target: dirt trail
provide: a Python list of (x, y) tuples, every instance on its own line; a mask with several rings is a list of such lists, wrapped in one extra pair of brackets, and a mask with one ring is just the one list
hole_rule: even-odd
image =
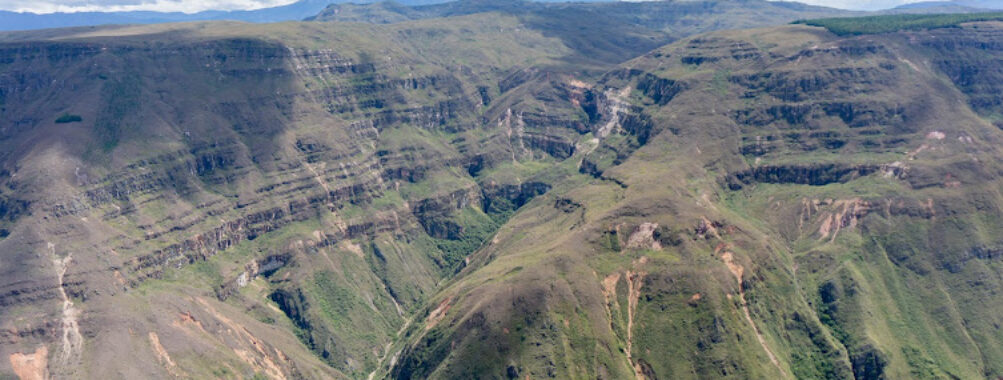
[[(383, 365), (387, 358), (393, 345), (393, 342), (388, 342), (385, 347), (383, 353), (378, 360), (377, 365), (373, 371), (368, 374), (367, 380), (372, 380), (380, 369), (383, 368)], [(397, 333), (397, 340), (401, 337), (405, 330), (410, 326), (412, 319), (408, 318)], [(389, 367), (393, 367), (396, 362), (401, 350), (398, 350), (390, 360)]]
[[(227, 332), (239, 341), (245, 342), (254, 350), (248, 350), (231, 347), (235, 354), (257, 371), (264, 372), (269, 378), (285, 380), (286, 378), (284, 371), (276, 362), (280, 363), (284, 362), (285, 355), (276, 348), (271, 348), (266, 346), (252, 334), (245, 327), (221, 314), (205, 300), (201, 298), (196, 298), (196, 301), (202, 305), (206, 311), (222, 324), (227, 327)], [(275, 350), (277, 357), (273, 358), (269, 351)]]
[(721, 256), (725, 264), (738, 281), (738, 286), (739, 298), (742, 310), (747, 321), (753, 329), (760, 344), (766, 352), (770, 360), (778, 369), (784, 378), (790, 378), (782, 367), (775, 355), (769, 347), (765, 339), (760, 330), (752, 318), (744, 294), (744, 290), (742, 284), (742, 277), (744, 273), (744, 268), (740, 265), (734, 262), (734, 255), (730, 252), (726, 251)]
[(609, 275), (601, 281), (603, 294), (606, 302), (606, 309), (607, 319), (611, 321), (613, 320), (612, 311), (609, 305), (613, 305), (618, 308), (618, 304), (616, 296), (616, 287), (621, 275), (618, 271)]
[[(330, 188), (327, 182), (321, 174), (311, 165), (305, 160), (301, 160), (301, 162), (308, 171), (310, 171), (314, 178), (324, 190), (328, 193), (330, 192)], [(324, 162), (319, 164), (321, 166), (323, 171)]]
[(834, 241), (843, 228), (856, 228), (859, 218), (866, 214), (871, 208), (870, 203), (857, 199), (851, 199), (849, 200), (838, 200), (831, 202), (833, 211), (830, 213), (822, 213), (822, 223), (819, 228), (818, 233), (820, 235), (819, 242), (831, 236), (830, 242)]
[(82, 352), (83, 340), (82, 334), (80, 333), (78, 319), (80, 312), (69, 298), (66, 292), (64, 284), (64, 278), (72, 258), (72, 253), (61, 259), (56, 253), (55, 245), (51, 243), (47, 243), (50, 255), (57, 273), (60, 294), (62, 299), (62, 306), (63, 310), (61, 324), (63, 332), (62, 339), (62, 351), (60, 359), (63, 365), (69, 364), (71, 360), (79, 359)]
[[(368, 374), (367, 380), (372, 380), (380, 369), (383, 368), (383, 364), (385, 363), (388, 356), (393, 345), (393, 342), (388, 342), (385, 347), (382, 355), (378, 359), (377, 365), (373, 371)], [(413, 316), (405, 319), (405, 320), (401, 328), (396, 332), (396, 339), (399, 340), (400, 338), (411, 324), (413, 319)], [(401, 351), (399, 349), (390, 360), (389, 367), (393, 367)], [(402, 316), (404, 315), (398, 304), (398, 309)], [(397, 304), (396, 300), (391, 297), (395, 304)]]
[(428, 331), (435, 327), (435, 325), (443, 319), (450, 308), (452, 299), (451, 297), (445, 299), (433, 310), (429, 314), (426, 322), (425, 331)]
[[(511, 153), (512, 162), (518, 162), (516, 153), (518, 152), (524, 155), (531, 153), (524, 143), (525, 135), (525, 122), (521, 113), (513, 113), (512, 109), (508, 108), (504, 117), (498, 120), (498, 126), (505, 128), (507, 140)], [(511, 141), (514, 134), (518, 142), (518, 149)], [(513, 118), (515, 121), (515, 126), (513, 129)]]
[[(622, 273), (614, 272), (601, 280), (601, 290), (606, 302), (605, 306), (607, 317), (611, 324), (611, 329), (613, 319), (612, 308), (620, 309), (617, 297), (617, 287), (622, 277), (626, 283), (627, 287), (627, 298), (628, 302), (625, 344), (625, 355), (637, 379), (647, 379), (639, 364), (634, 362), (633, 353), (633, 338), (634, 322), (641, 293), (645, 272), (638, 270), (627, 270)], [(645, 256), (633, 262), (635, 269), (643, 265), (649, 261)]]
[(151, 331), (148, 335), (149, 340), (158, 358), (158, 359), (171, 375), (177, 377), (183, 377), (183, 372), (179, 372), (176, 363), (171, 358), (164, 347), (160, 342), (159, 337), (156, 333)]
[(634, 362), (632, 355), (633, 334), (634, 320), (636, 310), (640, 297), (640, 293), (645, 273), (641, 272), (637, 272), (627, 271), (625, 277), (628, 287), (628, 318), (626, 346), (626, 355), (634, 370), (636, 379), (646, 379), (639, 364)]
[(35, 352), (30, 354), (16, 353), (10, 355), (9, 359), (13, 370), (16, 376), (21, 380), (44, 380), (49, 379), (49, 375), (47, 366), (48, 348), (45, 346), (40, 346)]

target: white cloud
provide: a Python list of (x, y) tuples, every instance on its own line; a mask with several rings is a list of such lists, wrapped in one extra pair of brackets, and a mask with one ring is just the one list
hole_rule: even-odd
[(297, 0), (136, 0), (0, 0), (0, 9), (18, 12), (47, 13), (63, 12), (67, 13), (80, 12), (106, 12), (149, 11), (195, 13), (208, 10), (250, 10), (291, 4)]

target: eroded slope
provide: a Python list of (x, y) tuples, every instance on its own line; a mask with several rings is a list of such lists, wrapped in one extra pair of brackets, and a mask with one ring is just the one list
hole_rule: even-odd
[(429, 317), (417, 323), (389, 375), (399, 378), (451, 378), (487, 374), (498, 377), (631, 378), (995, 378), (1001, 373), (1000, 297), (995, 294), (1001, 285), (1000, 243), (1000, 131), (993, 123), (1000, 108), (994, 82), (974, 79), (998, 72), (1000, 28), (984, 22), (956, 29), (841, 38), (819, 29), (800, 26), (700, 35), (654, 51), (613, 70), (588, 91), (598, 101), (582, 103), (593, 124), (597, 143), (576, 153), (578, 175), (568, 176), (509, 220), (489, 246), (479, 251), (457, 281), (441, 292)]
[(562, 125), (575, 123), (575, 114), (526, 127), (522, 114), (483, 121), (484, 108), (502, 91), (498, 83), (525, 68), (549, 63), (570, 51), (558, 41), (524, 29), (512, 18), (471, 16), (444, 24), (424, 23), (386, 27), (280, 24), (265, 26), (210, 24), (114, 28), (58, 36), (59, 40), (13, 42), (1, 47), (4, 163), (2, 273), (3, 368), (42, 368), (59, 377), (179, 377), (364, 378), (374, 369), (411, 314), (519, 206), (550, 188), (533, 177), (539, 166), (570, 156), (579, 133)]

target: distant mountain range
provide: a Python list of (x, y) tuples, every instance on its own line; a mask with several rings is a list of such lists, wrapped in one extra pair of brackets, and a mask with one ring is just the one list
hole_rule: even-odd
[[(125, 12), (89, 12), (41, 14), (0, 11), (0, 31), (25, 30), (109, 24), (148, 24), (170, 22), (217, 20), (231, 20), (253, 22), (274, 22), (300, 20), (315, 15), (330, 4), (348, 2), (344, 0), (301, 0), (289, 5), (245, 11), (207, 11), (189, 14), (178, 12), (135, 11)], [(438, 3), (443, 0), (400, 0), (399, 3), (406, 5), (418, 5)], [(372, 0), (354, 0), (353, 3), (372, 3)]]
[[(143, 11), (115, 12), (89, 12), (40, 14), (27, 12), (0, 11), (0, 31), (33, 30), (54, 28), (119, 24), (148, 24), (195, 21), (228, 20), (261, 23), (289, 21), (296, 21), (323, 16), (323, 11), (330, 5), (342, 4), (348, 8), (333, 8), (327, 10), (352, 10), (354, 5), (384, 3), (380, 8), (391, 10), (403, 9), (409, 6), (431, 5), (443, 3), (447, 0), (401, 0), (391, 1), (369, 0), (301, 0), (288, 5), (252, 10), (227, 11), (213, 10), (194, 13)], [(885, 11), (895, 13), (942, 13), (971, 12), (996, 9), (1003, 9), (1003, 0), (958, 0), (954, 1), (929, 1), (907, 4)], [(618, 0), (578, 0), (574, 2), (602, 2)], [(567, 2), (567, 0), (535, 0), (535, 2)], [(399, 16), (396, 12), (390, 11), (393, 17)], [(365, 8), (369, 12), (373, 12), (374, 8)]]
[(905, 4), (895, 8), (901, 10), (916, 9), (950, 7), (969, 8), (993, 10), (1003, 9), (1003, 1), (999, 0), (957, 0), (953, 1), (929, 1)]
[[(378, 0), (301, 0), (288, 5), (252, 10), (228, 11), (213, 10), (194, 13), (143, 11), (115, 12), (89, 12), (40, 14), (27, 12), (0, 11), (0, 31), (30, 30), (54, 28), (114, 24), (151, 24), (173, 22), (224, 20), (242, 21), (260, 23), (302, 20), (309, 17), (315, 16), (329, 5), (346, 3), (359, 4), (368, 4), (382, 2)], [(412, 6), (442, 3), (448, 0), (396, 0), (388, 3), (401, 6)], [(580, 0), (576, 2), (597, 2), (614, 0)], [(566, 0), (536, 0), (540, 2), (562, 2)]]

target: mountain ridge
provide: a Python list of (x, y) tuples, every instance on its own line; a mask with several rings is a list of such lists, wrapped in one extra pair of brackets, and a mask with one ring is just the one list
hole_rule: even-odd
[[(291, 4), (254, 10), (237, 10), (231, 11), (211, 10), (194, 13), (143, 11), (105, 12), (51, 13), (42, 14), (23, 12), (0, 11), (0, 30), (7, 31), (89, 26), (108, 24), (151, 24), (162, 23), (219, 20), (226, 20), (252, 22), (268, 22), (297, 21), (313, 16), (330, 4), (340, 0), (299, 0)], [(417, 5), (432, 3), (437, 0), (404, 0), (404, 4)]]

